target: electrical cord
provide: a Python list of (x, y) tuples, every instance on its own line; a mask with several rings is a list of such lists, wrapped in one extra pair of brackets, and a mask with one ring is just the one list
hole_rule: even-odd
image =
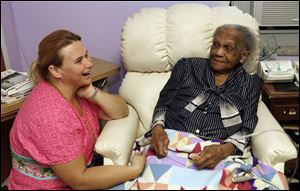
[(290, 136), (288, 136), (285, 131), (274, 129), (270, 130), (268, 130), (260, 132), (254, 133), (244, 136), (244, 138), (253, 137), (251, 136), (260, 135), (266, 133), (266, 132), (275, 131), (283, 133), (287, 136), (295, 147), (297, 151), (296, 166), (293, 173), (291, 177), (289, 178), (288, 183), (292, 183), (291, 182), (293, 179), (295, 175), (298, 168), (299, 156), (298, 158), (299, 149), (299, 145), (298, 145), (292, 140)]
[(296, 165), (294, 171), (291, 177), (289, 178), (288, 183), (290, 184), (294, 177), (297, 171), (299, 164), (298, 150), (297, 148), (297, 152)]
[(282, 48), (279, 46), (275, 48), (274, 49), (271, 53), (266, 55), (262, 57), (260, 57), (260, 61), (261, 61), (265, 60), (269, 58), (276, 53), (277, 53), (278, 49)]
[[(282, 130), (276, 129), (270, 129), (272, 130), (267, 130), (259, 132), (254, 133), (247, 135), (237, 138), (235, 138), (236, 140), (248, 138), (255, 136), (257, 136), (268, 132), (275, 131), (282, 133), (284, 133), (290, 140), (295, 147), (297, 151), (296, 166), (293, 173), (291, 177), (289, 178), (288, 183), (292, 183), (291, 182), (293, 179), (295, 175), (298, 168), (299, 156), (298, 158), (299, 149), (299, 145), (298, 145), (292, 140), (290, 136), (288, 136), (286, 132)], [(197, 135), (198, 137), (212, 140), (212, 138), (210, 137), (208, 137)]]
[[(269, 64), (265, 64), (265, 66), (266, 66), (268, 70), (266, 71), (266, 75), (264, 79), (265, 82), (267, 80), (269, 75), (271, 71), (271, 70), (268, 65)], [(261, 71), (262, 73), (264, 72), (262, 71)], [(263, 70), (262, 68), (261, 70)], [(262, 67), (262, 66), (261, 65), (261, 67)], [(263, 76), (263, 75), (262, 74), (262, 76)]]
[[(241, 176), (237, 176), (233, 178), (232, 177), (232, 181), (235, 183), (240, 183), (255, 179), (258, 179), (270, 185), (277, 190), (280, 190), (280, 188), (279, 188), (271, 182), (263, 178), (256, 176), (252, 171), (248, 171), (244, 173), (245, 174)], [(248, 174), (251, 176), (246, 176), (246, 174)]]

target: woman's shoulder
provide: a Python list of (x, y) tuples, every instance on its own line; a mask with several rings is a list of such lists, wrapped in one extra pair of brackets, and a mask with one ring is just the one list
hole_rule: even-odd
[(54, 115), (59, 111), (68, 109), (66, 101), (62, 98), (60, 94), (46, 82), (44, 81), (40, 81), (34, 88), (30, 94), (29, 94), (21, 108), (19, 112), (26, 116), (31, 118), (38, 117), (40, 118), (46, 115), (49, 117)]
[(259, 74), (254, 73), (256, 74), (249, 74), (245, 72), (244, 76), (245, 76), (247, 80), (245, 80), (243, 81), (249, 84), (249, 86), (255, 86), (260, 85), (261, 81), (259, 76), (257, 75)]
[(244, 89), (246, 98), (247, 97), (250, 96), (254, 94), (257, 94), (258, 97), (261, 92), (261, 82), (260, 77), (256, 74), (250, 74), (246, 73), (245, 76), (246, 77), (242, 80), (240, 80), (241, 86), (241, 87), (239, 88)]
[(185, 64), (200, 64), (209, 63), (210, 59), (211, 58), (196, 57), (182, 57), (178, 62), (178, 63)]
[(176, 63), (176, 67), (179, 68), (185, 68), (185, 70), (202, 70), (206, 68), (209, 64), (210, 60), (209, 58), (195, 57), (183, 57)]

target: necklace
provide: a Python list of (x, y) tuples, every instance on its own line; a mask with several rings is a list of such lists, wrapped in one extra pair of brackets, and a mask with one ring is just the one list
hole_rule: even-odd
[(97, 138), (97, 136), (95, 132), (91, 127), (89, 120), (86, 114), (86, 112), (83, 107), (82, 111), (83, 115), (84, 125), (88, 131), (91, 136), (92, 136), (94, 140), (94, 144), (96, 142)]
[[(78, 101), (77, 110), (76, 108), (73, 104), (72, 105), (61, 92), (53, 83), (49, 82), (49, 83), (63, 98), (69, 103), (71, 107), (75, 110), (76, 114), (81, 122), (83, 121), (83, 125), (88, 131), (90, 135), (94, 140), (94, 144), (95, 143), (97, 139), (97, 135), (96, 135), (95, 131), (92, 130), (90, 123), (85, 110), (84, 108), (81, 108), (81, 105), (79, 99)], [(80, 114), (80, 113), (82, 113), (82, 120)]]

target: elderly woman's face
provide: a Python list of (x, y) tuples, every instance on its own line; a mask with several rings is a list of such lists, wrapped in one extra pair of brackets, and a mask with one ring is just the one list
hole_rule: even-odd
[(210, 53), (211, 59), (211, 66), (214, 72), (225, 74), (226, 73), (230, 73), (236, 65), (244, 63), (249, 53), (246, 49), (243, 40), (243, 35), (239, 32), (236, 30), (232, 28), (226, 28), (217, 32), (215, 38), (214, 36), (213, 42)]

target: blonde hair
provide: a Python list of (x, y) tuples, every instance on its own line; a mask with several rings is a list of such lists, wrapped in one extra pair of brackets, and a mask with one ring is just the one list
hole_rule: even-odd
[(48, 68), (51, 64), (57, 67), (59, 67), (62, 65), (63, 57), (60, 53), (60, 50), (65, 47), (69, 45), (75, 41), (81, 41), (81, 37), (78, 35), (71, 32), (70, 31), (61, 29), (62, 30), (57, 30), (49, 34), (40, 42), (39, 47), (38, 54), (38, 58), (32, 62), (28, 72), (29, 74), (30, 79), (32, 80), (34, 84), (36, 84), (41, 80), (50, 81)]
[(28, 71), (28, 75), (31, 80), (34, 86), (35, 85), (41, 80), (41, 78), (40, 74), (38, 70), (37, 60), (33, 60), (30, 66)]

